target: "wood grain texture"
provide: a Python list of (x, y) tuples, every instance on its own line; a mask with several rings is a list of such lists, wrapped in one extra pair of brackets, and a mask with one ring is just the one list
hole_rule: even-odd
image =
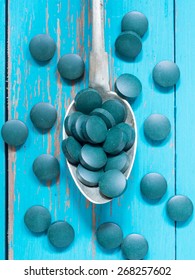
[[(1, 180), (0, 193), (0, 260), (5, 259), (5, 245), (6, 235), (5, 237), (6, 229), (6, 217), (5, 219), (6, 211), (6, 194), (5, 196), (6, 190), (6, 182), (5, 161), (5, 148), (4, 143), (1, 137), (0, 138), (0, 176)], [(5, 121), (5, 116), (6, 100), (5, 95), (6, 97), (5, 86), (5, 78), (6, 80), (5, 73), (5, 26), (6, 22), (5, 15), (5, 1), (3, 0), (1, 1), (0, 2), (0, 12), (1, 16), (0, 21), (0, 65), (1, 63), (0, 72), (1, 79), (0, 82), (0, 92), (1, 96), (0, 99), (0, 128), (1, 128)]]
[[(195, 22), (195, 1), (187, 1), (186, 4), (182, 1), (177, 0), (175, 9), (176, 19), (175, 17), (176, 29), (176, 60), (181, 72), (181, 76), (179, 84), (177, 85), (176, 96), (176, 145), (177, 151), (176, 174), (176, 193), (187, 195), (192, 201), (195, 206), (195, 184), (194, 175), (195, 153), (195, 139), (194, 126), (195, 112), (194, 108), (195, 100), (194, 66), (195, 62), (195, 54), (194, 50), (195, 46), (194, 28)], [(195, 245), (193, 241), (195, 234), (195, 226), (194, 213), (188, 222), (182, 223), (177, 223), (176, 238), (177, 236), (176, 251), (177, 259), (195, 259)]]
[[(9, 118), (19, 118), (27, 123), (30, 133), (25, 145), (18, 150), (9, 149), (9, 259), (123, 259), (121, 251), (107, 252), (98, 246), (95, 235), (95, 230), (100, 223), (107, 221), (113, 221), (119, 223), (124, 231), (124, 235), (131, 233), (139, 233), (144, 235), (149, 243), (149, 251), (146, 259), (175, 259), (175, 230), (174, 223), (167, 218), (165, 207), (166, 200), (174, 194), (175, 186), (174, 162), (175, 158), (174, 133), (174, 97), (173, 90), (161, 92), (154, 85), (151, 75), (152, 69), (158, 61), (165, 59), (174, 59), (173, 1), (163, 0), (158, 1), (152, 0), (131, 0), (117, 1), (105, 0), (106, 38), (106, 47), (109, 54), (110, 82), (113, 89), (115, 79), (122, 73), (131, 73), (135, 75), (141, 80), (143, 87), (142, 95), (133, 105), (138, 127), (138, 148), (135, 165), (128, 183), (128, 188), (123, 196), (106, 205), (93, 205), (84, 199), (75, 186), (68, 172), (60, 146), (62, 135), (63, 120), (67, 106), (79, 90), (88, 86), (88, 60), (90, 47), (91, 29), (90, 1), (80, 0), (69, 1), (25, 0), (20, 5), (14, 1), (9, 1), (9, 22), (8, 26), (9, 58)], [(73, 225), (76, 235), (74, 243), (66, 250), (61, 252), (56, 250), (49, 245), (46, 235), (34, 236), (24, 226), (23, 217), (26, 210), (31, 206), (37, 204), (47, 206), (51, 212), (53, 221), (64, 219)], [(149, 21), (149, 30), (143, 39), (143, 51), (134, 62), (125, 62), (115, 55), (114, 43), (120, 32), (120, 25), (123, 15), (130, 10), (139, 10), (147, 16)], [(159, 146), (154, 146), (147, 142), (143, 134), (143, 122), (150, 113), (162, 113), (168, 117), (172, 126), (172, 132), (167, 141)], [(42, 153), (49, 153), (54, 155), (60, 160), (61, 172), (60, 179), (51, 186), (43, 186), (35, 177), (32, 171), (33, 160)], [(55, 67), (60, 56), (71, 52), (79, 53), (86, 63), (86, 72), (84, 78), (77, 83), (68, 84), (61, 79)], [(153, 204), (143, 199), (140, 193), (139, 186), (142, 176), (151, 171), (163, 173), (168, 183), (168, 190), (165, 196), (160, 202)], [(41, 101), (50, 101), (58, 111), (58, 121), (49, 133), (41, 134), (33, 126), (29, 118), (29, 112), (33, 105)], [(37, 64), (29, 54), (28, 45), (31, 38), (38, 33), (49, 33), (57, 43), (57, 50), (54, 58), (45, 66)]]

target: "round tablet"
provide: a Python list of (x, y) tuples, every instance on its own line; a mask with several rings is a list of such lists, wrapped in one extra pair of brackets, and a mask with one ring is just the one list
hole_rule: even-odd
[(115, 155), (121, 152), (124, 148), (126, 144), (126, 137), (124, 133), (121, 129), (117, 127), (112, 127), (107, 133), (107, 135), (104, 143), (103, 146), (104, 151), (109, 154)]
[(74, 80), (80, 78), (83, 74), (85, 69), (85, 65), (83, 60), (79, 55), (75, 54), (66, 54), (59, 59), (57, 66), (59, 72), (62, 78), (70, 80)]
[(114, 170), (110, 170), (106, 171), (99, 181), (99, 187), (102, 194), (110, 198), (114, 198), (119, 196), (123, 194), (126, 189), (126, 179), (124, 175), (119, 170), (115, 169)]
[(65, 248), (67, 247), (73, 242), (75, 235), (73, 227), (68, 223), (64, 221), (57, 221), (50, 225), (47, 235), (50, 242), (54, 247), (59, 248)]
[(110, 222), (107, 222), (102, 224), (97, 228), (96, 235), (98, 243), (105, 249), (115, 249), (120, 246), (123, 240), (123, 234), (122, 230), (118, 224)]
[(105, 123), (108, 129), (114, 126), (116, 123), (114, 118), (111, 114), (111, 113), (106, 110), (102, 108), (97, 108), (93, 110), (90, 114), (91, 115), (95, 115), (101, 118), (102, 118), (102, 119)]
[(189, 219), (193, 212), (193, 206), (192, 202), (187, 196), (181, 195), (175, 195), (168, 200), (167, 205), (167, 212), (169, 217), (173, 220), (179, 222), (184, 222)]
[(26, 211), (24, 218), (24, 222), (28, 229), (33, 232), (36, 233), (41, 233), (46, 231), (49, 227), (51, 223), (51, 217), (50, 213), (47, 208), (37, 205), (39, 206), (33, 206)]
[(29, 45), (29, 49), (32, 56), (35, 60), (43, 62), (50, 60), (54, 55), (56, 49), (56, 45), (55, 42), (49, 35), (45, 34), (39, 34), (32, 38)]
[(2, 126), (1, 133), (3, 139), (7, 144), (12, 146), (17, 147), (25, 143), (26, 140), (28, 136), (28, 129), (27, 127), (22, 121), (18, 120), (8, 120), (10, 121), (6, 121), (4, 125)]
[(152, 200), (163, 198), (162, 197), (165, 193), (167, 189), (167, 183), (165, 179), (161, 174), (157, 173), (147, 173), (142, 179), (140, 184), (140, 188), (143, 195), (149, 199), (153, 199)]
[(125, 106), (122, 102), (117, 99), (109, 99), (102, 104), (102, 108), (107, 111), (112, 115), (114, 119), (116, 124), (117, 124), (126, 120), (127, 115), (127, 111)]
[(175, 63), (171, 61), (166, 60), (160, 62), (154, 67), (153, 72), (153, 78), (154, 80), (159, 86), (164, 87), (171, 87), (175, 85), (179, 79), (180, 77), (180, 71), (178, 67)]
[(101, 107), (102, 103), (102, 99), (99, 93), (99, 92), (94, 89), (90, 88), (86, 89), (84, 89), (78, 92), (75, 98), (75, 104), (76, 110), (77, 110), (85, 114), (88, 114), (96, 108), (97, 108)]
[(40, 181), (49, 181), (55, 179), (59, 176), (60, 172), (60, 167), (59, 163), (57, 159), (51, 155), (47, 154), (42, 154), (35, 159), (33, 163), (33, 171), (34, 173)]
[(78, 164), (79, 162), (79, 157), (81, 150), (82, 147), (80, 143), (75, 139), (71, 136), (69, 136), (69, 137), (63, 140), (62, 143), (62, 150), (68, 161), (73, 164)]
[(88, 169), (94, 171), (98, 170), (104, 167), (107, 161), (107, 157), (102, 147), (89, 145), (90, 144), (86, 144), (82, 147), (80, 155), (80, 161), (83, 166)]
[(101, 143), (106, 139), (107, 131), (107, 127), (104, 121), (100, 117), (96, 116), (90, 116), (86, 122), (84, 128), (84, 135), (86, 135), (86, 138), (90, 140), (89, 141), (95, 144)]
[(81, 114), (83, 115), (80, 115), (76, 121), (72, 124), (71, 130), (73, 135), (77, 140), (81, 142), (85, 142), (86, 140), (83, 129), (83, 125), (84, 127), (87, 120), (88, 120), (89, 116), (85, 115)]
[(78, 165), (77, 169), (76, 170), (77, 178), (85, 185), (90, 187), (94, 187), (97, 186), (101, 176), (105, 173), (104, 172), (103, 170), (93, 171), (89, 170), (85, 168), (81, 165)]
[(161, 141), (165, 140), (170, 133), (171, 129), (171, 125), (169, 120), (166, 116), (159, 114), (152, 114), (145, 120), (144, 125), (144, 132), (147, 138), (148, 137), (150, 140), (155, 141)]
[(142, 85), (140, 81), (136, 76), (129, 74), (122, 74), (122, 75), (118, 77), (115, 83), (116, 93), (117, 91), (118, 95), (125, 99), (126, 99), (130, 102), (132, 102), (138, 97), (142, 90)]
[(123, 57), (127, 58), (128, 59), (134, 59), (140, 52), (142, 48), (142, 44), (141, 39), (135, 32), (127, 31), (126, 32), (122, 32), (117, 38), (115, 44), (115, 48), (117, 53)]
[(68, 115), (65, 119), (64, 125), (66, 133), (67, 133), (67, 135), (71, 136), (72, 134), (72, 125), (73, 127), (76, 121), (77, 121), (78, 117), (82, 115), (82, 113), (80, 112), (72, 112), (72, 113)]
[(148, 21), (146, 17), (143, 13), (136, 11), (131, 11), (124, 15), (124, 16), (121, 23), (121, 30), (124, 31), (132, 31), (136, 33), (141, 37), (145, 34), (148, 28)]
[(135, 141), (135, 131), (133, 127), (126, 123), (121, 123), (116, 126), (116, 127), (120, 128), (124, 133), (126, 137), (126, 144), (124, 148), (125, 151), (129, 150), (133, 145)]
[(130, 160), (128, 155), (124, 152), (121, 152), (121, 153), (115, 156), (109, 156), (107, 160), (107, 162), (104, 168), (105, 172), (106, 171), (114, 169), (117, 169), (123, 173), (127, 170), (130, 164)]
[(40, 129), (46, 130), (52, 128), (57, 118), (57, 111), (54, 106), (53, 106), (49, 103), (40, 102), (33, 106), (30, 112), (30, 116), (31, 120), (36, 127)]
[(146, 239), (142, 235), (138, 234), (130, 234), (125, 237), (121, 245), (121, 249), (125, 257), (130, 260), (139, 260), (144, 259), (148, 251), (148, 243)]

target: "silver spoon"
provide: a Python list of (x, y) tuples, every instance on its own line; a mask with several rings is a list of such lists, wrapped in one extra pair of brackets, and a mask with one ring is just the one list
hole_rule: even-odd
[[(135, 130), (135, 141), (133, 147), (129, 150), (127, 152), (130, 159), (130, 164), (124, 175), (128, 179), (132, 169), (135, 157), (137, 146), (137, 130), (135, 118), (134, 114), (129, 103), (121, 98), (114, 92), (110, 90), (109, 82), (108, 59), (108, 55), (105, 51), (104, 36), (104, 29), (103, 8), (103, 4), (101, 0), (92, 0), (92, 27), (93, 25), (92, 34), (92, 50), (90, 53), (89, 85), (89, 86), (99, 91), (103, 100), (103, 102), (110, 99), (117, 99), (121, 101), (125, 106), (127, 110), (127, 116), (126, 123), (130, 124)], [(76, 185), (83, 195), (91, 202), (97, 204), (103, 204), (112, 200), (104, 196), (99, 192), (99, 187), (95, 188), (88, 187), (80, 182), (77, 177), (76, 172), (76, 167), (67, 161), (67, 164), (73, 179)], [(76, 111), (75, 106), (74, 99), (69, 106), (66, 113), (65, 118), (71, 113)], [(63, 127), (63, 139), (68, 137)]]

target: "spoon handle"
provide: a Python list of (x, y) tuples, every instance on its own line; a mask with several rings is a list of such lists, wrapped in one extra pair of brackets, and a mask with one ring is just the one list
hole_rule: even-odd
[(104, 31), (104, 23), (103, 8), (103, 4), (102, 0), (92, 0), (92, 51), (90, 52), (90, 56), (89, 79), (89, 86), (96, 89), (101, 91), (104, 92), (110, 91), (109, 81), (108, 60), (108, 55), (106, 51), (105, 53)]

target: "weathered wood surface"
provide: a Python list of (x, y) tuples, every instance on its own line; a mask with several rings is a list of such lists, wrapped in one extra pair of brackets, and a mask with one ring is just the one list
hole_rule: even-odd
[[(109, 53), (110, 83), (113, 89), (115, 79), (122, 73), (133, 73), (142, 81), (143, 89), (142, 94), (133, 105), (138, 127), (138, 149), (135, 163), (131, 176), (128, 181), (128, 188), (123, 196), (106, 205), (93, 205), (84, 199), (75, 186), (66, 167), (61, 148), (63, 121), (66, 109), (78, 91), (88, 86), (88, 61), (91, 44), (91, 12), (90, 1), (80, 0), (51, 0), (23, 0), (21, 5), (16, 1), (8, 1), (8, 23), (7, 27), (8, 37), (8, 119), (17, 118), (25, 121), (29, 128), (29, 136), (24, 146), (17, 150), (9, 148), (8, 157), (8, 191), (9, 195), (8, 238), (9, 259), (123, 259), (121, 251), (107, 252), (101, 249), (96, 242), (95, 231), (99, 224), (106, 221), (119, 222), (125, 234), (138, 233), (145, 235), (149, 243), (149, 251), (146, 259), (182, 259), (195, 258), (195, 250), (190, 251), (191, 246), (190, 239), (186, 240), (187, 235), (193, 240), (195, 228), (193, 221), (188, 225), (175, 227), (174, 222), (170, 221), (166, 214), (166, 200), (175, 193), (186, 193), (193, 199), (194, 192), (193, 187), (193, 157), (195, 153), (193, 147), (193, 86), (193, 33), (192, 17), (189, 18), (190, 6), (186, 8), (180, 1), (176, 1), (176, 12), (173, 0), (150, 1), (144, 0), (131, 0), (117, 1), (105, 0), (105, 20), (106, 48)], [(46, 206), (51, 212), (53, 221), (64, 219), (73, 225), (76, 235), (74, 243), (65, 251), (56, 251), (48, 242), (46, 235), (35, 236), (26, 229), (23, 222), (24, 213), (31, 205), (40, 204)], [(143, 50), (134, 62), (125, 62), (115, 55), (114, 43), (120, 31), (120, 25), (123, 15), (130, 10), (137, 10), (143, 12), (149, 20), (149, 29), (143, 40)], [(155, 87), (151, 77), (152, 70), (156, 63), (164, 59), (174, 60), (175, 55), (181, 71), (181, 82), (174, 94), (174, 89), (167, 91), (162, 91)], [(154, 146), (147, 142), (143, 133), (143, 123), (146, 117), (152, 113), (161, 113), (166, 115), (170, 120), (172, 127), (171, 135), (161, 146)], [(42, 153), (48, 153), (54, 155), (60, 160), (61, 172), (60, 179), (51, 186), (43, 186), (35, 177), (32, 171), (33, 160)], [(84, 78), (78, 82), (68, 84), (62, 80), (57, 72), (56, 65), (60, 56), (71, 52), (77, 53), (82, 56), (86, 64), (86, 72)], [(33, 127), (29, 117), (29, 112), (33, 105), (41, 101), (47, 101), (52, 103), (58, 111), (58, 121), (49, 133), (42, 134)], [(158, 172), (164, 175), (168, 183), (168, 189), (166, 194), (160, 202), (154, 204), (147, 201), (140, 195), (139, 184), (142, 176), (151, 171)], [(49, 33), (57, 43), (57, 50), (54, 58), (46, 65), (38, 65), (29, 54), (28, 45), (31, 38), (38, 33)], [(1, 110), (0, 120), (4, 121), (4, 114)], [(174, 30), (175, 11), (176, 15), (176, 34)], [(2, 169), (5, 160), (1, 158)], [(2, 188), (1, 198), (6, 188)], [(5, 109), (3, 99), (1, 106)], [(177, 104), (177, 115), (174, 111)], [(190, 172), (186, 166), (190, 164)], [(5, 207), (2, 203), (2, 208), (4, 213)], [(184, 139), (186, 144), (183, 151)], [(2, 92), (6, 89), (2, 86)], [(5, 222), (2, 227), (4, 231)]]

